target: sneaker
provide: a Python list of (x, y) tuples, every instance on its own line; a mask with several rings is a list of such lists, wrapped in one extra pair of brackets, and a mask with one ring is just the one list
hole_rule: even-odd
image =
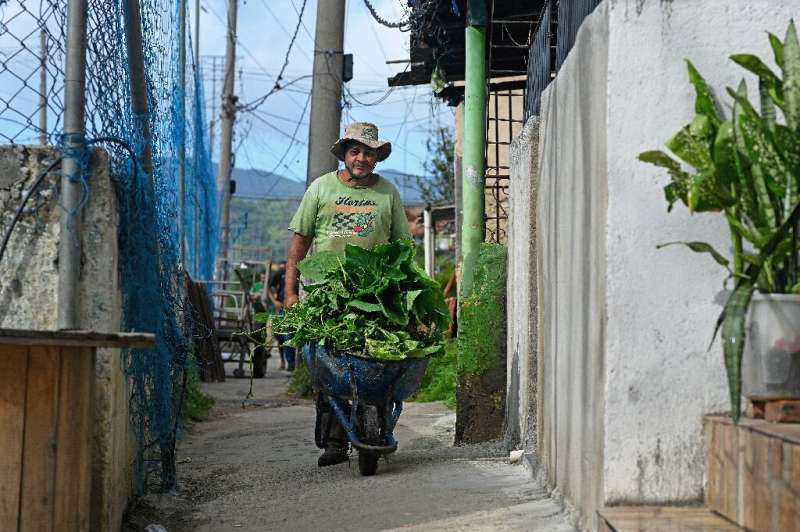
[(318, 467), (324, 467), (334, 465), (348, 461), (348, 455), (346, 447), (332, 446), (332, 445), (325, 448), (325, 450), (318, 460)]

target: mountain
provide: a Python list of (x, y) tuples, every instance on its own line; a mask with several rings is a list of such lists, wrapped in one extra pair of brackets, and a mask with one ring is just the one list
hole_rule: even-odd
[(269, 172), (255, 169), (233, 168), (232, 179), (236, 181), (236, 190), (235, 197), (246, 199), (301, 199), (305, 190), (305, 183), (294, 180), (278, 174), (270, 174)]
[[(233, 168), (232, 179), (236, 180), (236, 190), (235, 197), (245, 199), (301, 199), (305, 190), (305, 183), (291, 179), (279, 174), (271, 174), (265, 171), (255, 169)], [(393, 183), (398, 189), (404, 204), (408, 206), (424, 204), (417, 187), (416, 177), (393, 169), (379, 169), (379, 174)]]

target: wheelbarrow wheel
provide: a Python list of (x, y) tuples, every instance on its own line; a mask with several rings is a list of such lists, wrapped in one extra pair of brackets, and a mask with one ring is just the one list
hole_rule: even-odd
[(359, 467), (359, 471), (362, 476), (371, 476), (376, 474), (378, 466), (379, 455), (375, 452), (363, 451), (359, 451), (358, 459)]

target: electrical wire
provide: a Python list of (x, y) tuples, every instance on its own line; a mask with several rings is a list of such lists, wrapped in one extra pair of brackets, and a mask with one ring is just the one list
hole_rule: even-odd
[(301, 79), (304, 79), (304, 77), (297, 78), (292, 82), (282, 87), (280, 83), (282, 81), (284, 73), (289, 63), (290, 55), (298, 34), (302, 21), (303, 14), (308, 0), (303, 0), (298, 17), (298, 21), (293, 32), (288, 48), (284, 58), (282, 66), (275, 81), (275, 84), (269, 92), (250, 103), (239, 106), (237, 110), (242, 111), (251, 111), (263, 104), (266, 99), (279, 90)]

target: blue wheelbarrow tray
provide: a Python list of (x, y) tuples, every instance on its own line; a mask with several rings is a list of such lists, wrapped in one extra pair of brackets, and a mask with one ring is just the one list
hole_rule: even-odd
[[(418, 389), (424, 377), (429, 358), (410, 358), (398, 361), (384, 361), (366, 358), (349, 353), (335, 352), (317, 344), (307, 344), (303, 350), (304, 360), (315, 388), (320, 391), (332, 408), (354, 447), (383, 454), (394, 452), (398, 446), (392, 433), (402, 411), (402, 402)], [(383, 429), (385, 445), (375, 445), (362, 442), (356, 431), (356, 412), (359, 404), (373, 405), (385, 410), (385, 425)], [(341, 402), (346, 403), (352, 400), (349, 416)]]

